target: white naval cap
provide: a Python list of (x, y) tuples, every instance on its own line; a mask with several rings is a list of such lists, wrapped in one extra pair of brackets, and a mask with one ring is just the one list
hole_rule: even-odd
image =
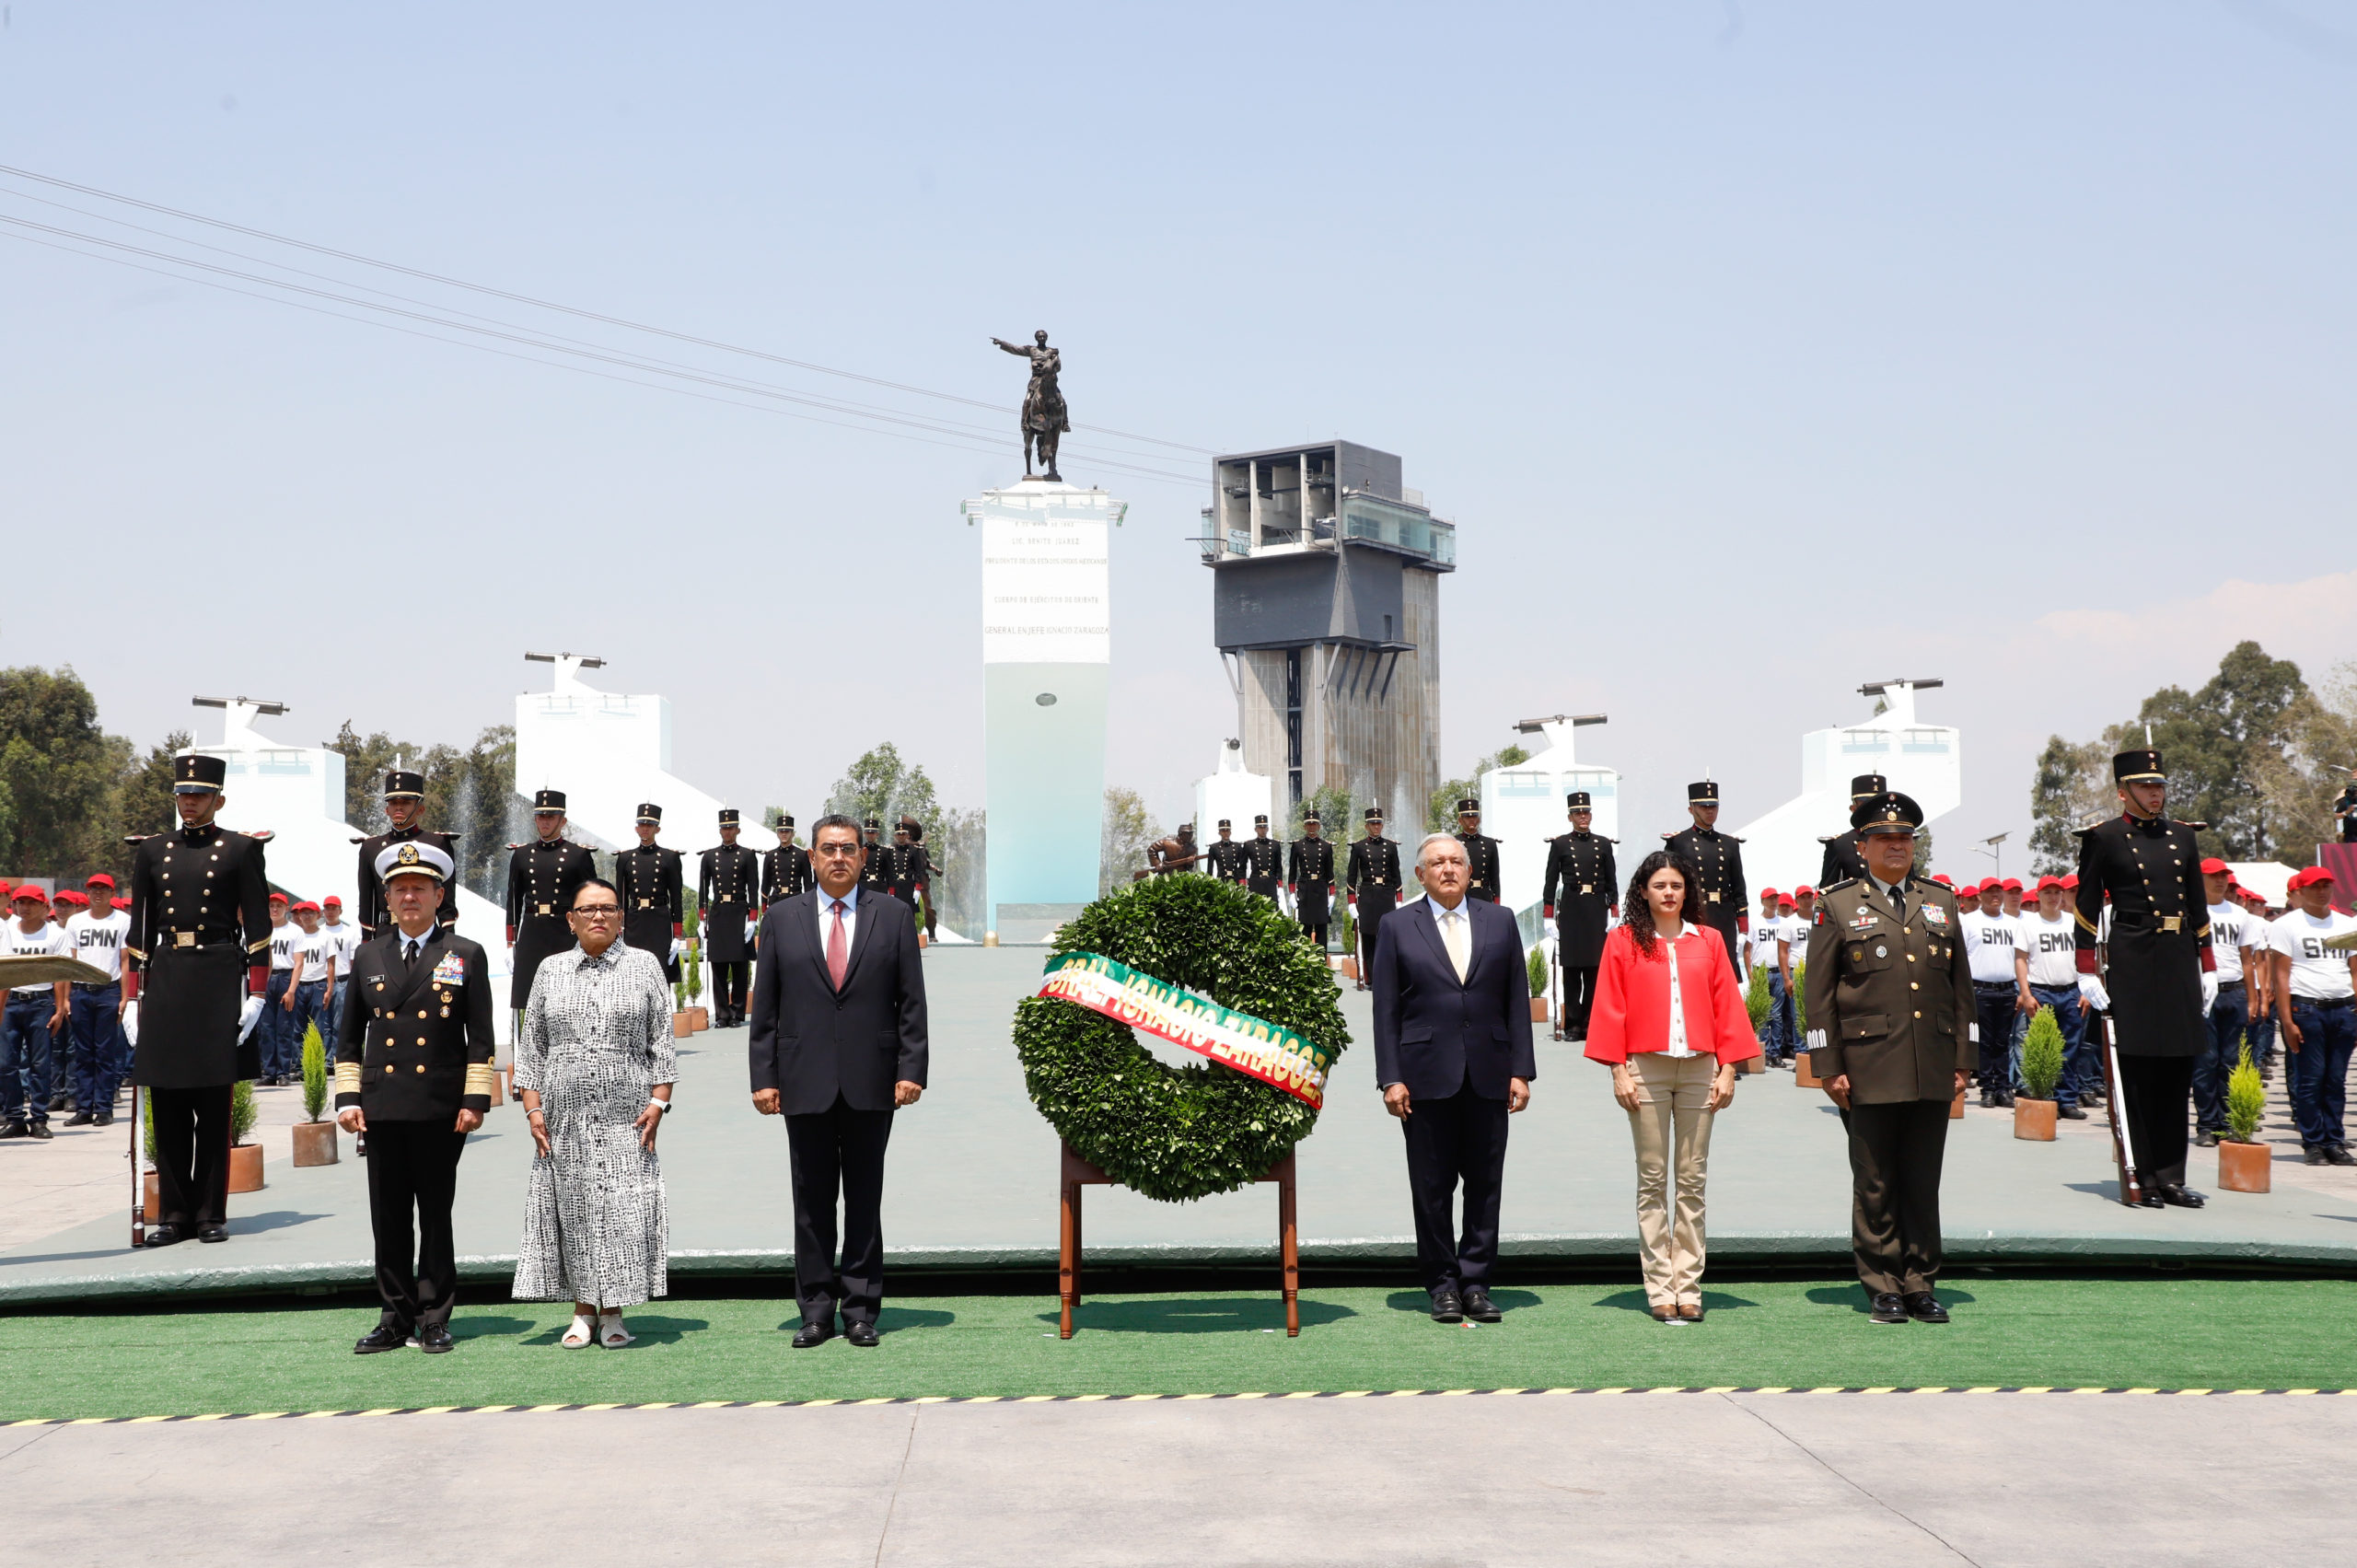
[(446, 851), (431, 843), (418, 841), (408, 841), (387, 846), (376, 858), (374, 870), (382, 882), (399, 875), (418, 874), (430, 876), (438, 881), (447, 882), (455, 870), (453, 859)]

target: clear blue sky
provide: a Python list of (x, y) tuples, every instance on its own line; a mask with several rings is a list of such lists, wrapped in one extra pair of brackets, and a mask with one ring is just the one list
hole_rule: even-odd
[[(1225, 450), (1336, 434), (1402, 454), (1409, 482), (1460, 523), (1462, 569), (1444, 586), (1444, 759), (1457, 772), (1533, 713), (1609, 711), (1583, 749), (1631, 773), (1631, 833), (1676, 825), (1684, 781), (1713, 769), (1739, 821), (1793, 793), (1799, 731), (1852, 716), (1866, 678), (1945, 675), (1924, 714), (1966, 729), (1967, 805), (1943, 826), (1957, 841), (2026, 824), (2028, 761), (2049, 731), (2086, 736), (2165, 679), (2197, 683), (2241, 634), (2321, 670), (2357, 653), (2356, 406), (2357, 16), (2314, 0), (2054, 6), (112, 6), (10, 0), (0, 33), (0, 162), (354, 251), (929, 389), (1012, 404), (1023, 372), (986, 340), (1051, 330), (1078, 420)], [(600, 652), (612, 686), (670, 695), (679, 771), (744, 804), (809, 808), (859, 749), (893, 738), (963, 804), (981, 800), (978, 551), (957, 503), (1020, 471), (1017, 458), (910, 443), (515, 362), (0, 238), (0, 663), (72, 662), (98, 690), (109, 726), (144, 743), (194, 719), (190, 694), (243, 692), (292, 702), (279, 734), (315, 742), (341, 723), (460, 741), (545, 678), (525, 647)], [(1208, 469), (1174, 449), (1180, 484), (1064, 463), (1133, 501), (1116, 551), (1114, 779), (1175, 819), (1233, 720), (1192, 546)], [(1012, 420), (671, 344), (658, 352), (815, 392), (1009, 426)], [(314, 271), (643, 351), (656, 343), (311, 258)], [(141, 238), (6, 194), (0, 212), (137, 241)], [(150, 217), (138, 220), (261, 255), (260, 246)]]

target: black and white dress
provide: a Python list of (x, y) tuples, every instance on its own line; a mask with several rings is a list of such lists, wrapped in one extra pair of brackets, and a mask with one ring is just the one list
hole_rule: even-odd
[(667, 1292), (668, 1215), (657, 1156), (642, 1147), (634, 1121), (649, 1102), (651, 1087), (676, 1080), (671, 992), (656, 956), (618, 940), (597, 958), (576, 948), (545, 959), (534, 979), (515, 1054), (515, 1087), (538, 1092), (552, 1153), (534, 1160), (528, 1179), (525, 1227), (512, 1295), (518, 1300), (574, 1300), (611, 1308), (642, 1304)]

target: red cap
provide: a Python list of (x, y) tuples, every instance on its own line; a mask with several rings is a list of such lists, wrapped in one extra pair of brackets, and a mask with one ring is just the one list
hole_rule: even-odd
[(290, 912), (320, 912), (320, 905), (308, 900), (292, 904)]
[(48, 896), (38, 885), (29, 882), (14, 888), (12, 901), (33, 900), (44, 903), (48, 902)]
[(331, 894), (323, 900), (323, 907), (331, 907), (343, 908), (343, 901), (338, 896)]
[(1950, 877), (1944, 873), (1934, 873), (1932, 879), (1945, 886), (1955, 887)]
[(71, 889), (60, 889), (54, 897), (53, 903), (71, 906), (75, 905), (87, 905), (89, 901), (86, 896)]
[(1795, 898), (1806, 896), (1811, 897), (1815, 896), (1815, 889), (1807, 885), (1802, 885), (1794, 889), (1794, 894)]
[(1771, 888), (1762, 888), (1759, 892), (1759, 897), (1764, 900), (1774, 900), (1780, 897), (1778, 890)]
[(2017, 892), (2025, 890), (2023, 883), (2017, 878), (2004, 878), (2002, 886), (2004, 890)]
[(2331, 871), (2323, 865), (2319, 865), (2305, 868), (2294, 874), (2286, 886), (2294, 890), (2314, 885), (2334, 883), (2335, 879)]
[(2074, 890), (2079, 885), (2079, 880), (2075, 874), (2066, 874), (2061, 880), (2062, 887), (2067, 890)]
[(283, 892), (273, 890), (268, 894), (269, 901), (283, 903), (289, 902), (288, 896)]
[(1787, 894), (1778, 896), (1778, 906), (1782, 909), (1792, 909), (1796, 908), (1796, 900), (1792, 895)]
[(2036, 885), (2036, 891), (2041, 893), (2049, 889), (2061, 890), (2064, 885), (2061, 877), (2050, 875), (2039, 877)]
[(2216, 857), (2204, 858), (2200, 864), (2200, 870), (2204, 875), (2231, 875), (2227, 863)]
[(108, 874), (102, 872), (92, 875), (86, 883), (85, 887), (105, 887), (110, 890), (117, 887), (114, 879)]

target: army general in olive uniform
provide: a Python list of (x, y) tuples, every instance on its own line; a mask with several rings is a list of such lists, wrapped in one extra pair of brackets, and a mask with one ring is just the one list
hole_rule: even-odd
[(684, 933), (683, 854), (656, 844), (662, 816), (660, 804), (644, 803), (638, 807), (634, 825), (639, 841), (637, 847), (615, 854), (613, 880), (622, 912), (622, 938), (627, 946), (656, 955), (669, 982), (679, 983), (681, 970), (673, 948)]
[(368, 1139), (367, 1176), (381, 1321), (354, 1346), (362, 1355), (397, 1350), (412, 1342), (431, 1354), (448, 1352), (457, 1275), (452, 1217), (456, 1174), (468, 1133), (482, 1124), (493, 1086), (493, 1001), (484, 949), (440, 924), (434, 914), (454, 869), (450, 856), (433, 844), (408, 842), (384, 849), (374, 870), (386, 884), (393, 924), (354, 953), (350, 994), (338, 1036), (334, 1087), (339, 1123)]
[(1862, 803), (1851, 819), (1860, 833), (1868, 876), (1823, 889), (1810, 931), (1806, 964), (1806, 1016), (1812, 1068), (1843, 1114), (1853, 1180), (1853, 1252), (1875, 1323), (1945, 1322), (1948, 1315), (1933, 1294), (1942, 1261), (1939, 1192), (1950, 1103), (1962, 1090), (1978, 1049), (1974, 994), (1956, 899), (1949, 888), (1911, 875), (1921, 808), (1905, 794), (1887, 793)]
[(563, 791), (543, 788), (535, 794), (533, 818), (537, 839), (531, 844), (512, 846), (505, 894), (505, 925), (513, 971), (509, 1005), (519, 1012), (528, 1006), (532, 982), (541, 961), (575, 945), (566, 914), (580, 886), (596, 876), (596, 864), (590, 850), (564, 839), (566, 796)]
[(151, 1091), (160, 1223), (146, 1232), (146, 1247), (172, 1245), (192, 1233), (203, 1242), (225, 1241), (233, 1085), (260, 1075), (259, 1051), (251, 1032), (261, 1013), (269, 969), (269, 889), (261, 842), (218, 827), (213, 819), (224, 800), (225, 761), (210, 756), (184, 755), (173, 760), (174, 798), (181, 827), (140, 842), (131, 875), (125, 996), (137, 1009), (125, 1017), (134, 1051), (131, 1081)]

